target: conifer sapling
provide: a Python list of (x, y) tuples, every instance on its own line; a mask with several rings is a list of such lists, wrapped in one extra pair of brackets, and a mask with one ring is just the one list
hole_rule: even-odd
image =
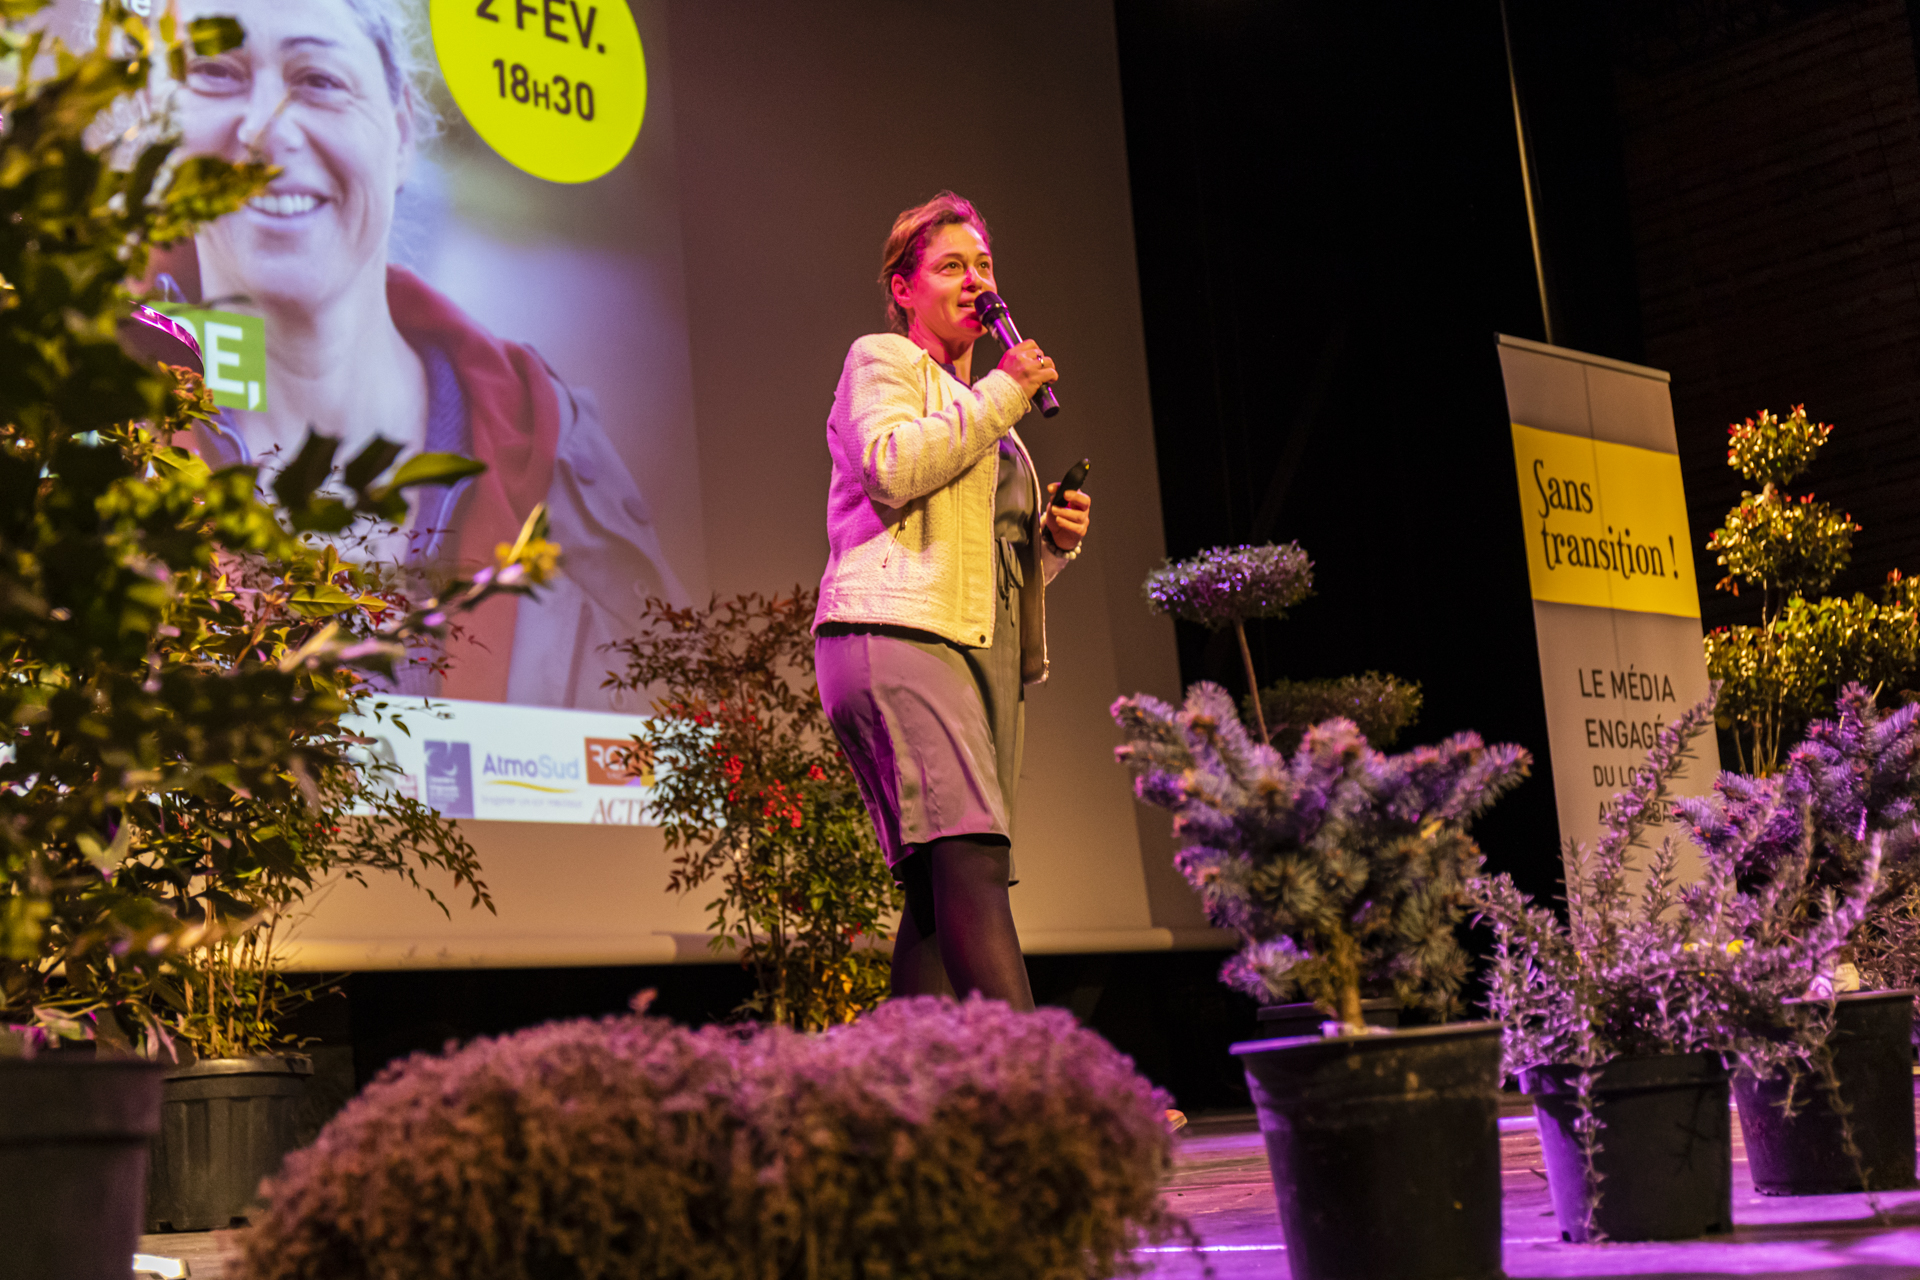
[(1468, 963), (1453, 931), (1482, 856), (1467, 832), (1469, 821), (1528, 774), (1531, 757), (1517, 745), (1486, 746), (1472, 732), (1391, 757), (1372, 750), (1351, 720), (1332, 719), (1309, 730), (1290, 757), (1250, 738), (1224, 688), (1204, 681), (1192, 687), (1181, 710), (1144, 695), (1119, 699), (1112, 710), (1127, 739), (1116, 755), (1135, 775), (1138, 798), (1174, 812), (1180, 869), (1201, 893), (1212, 923), (1239, 932), (1245, 946), (1222, 970), (1223, 982), (1262, 999), (1284, 1000), (1301, 993), (1338, 1018), (1344, 1034), (1365, 1034), (1362, 992), (1390, 991), (1402, 1005), (1451, 1012)]

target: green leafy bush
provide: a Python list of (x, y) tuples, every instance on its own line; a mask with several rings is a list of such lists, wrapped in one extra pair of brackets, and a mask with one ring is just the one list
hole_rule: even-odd
[(135, 360), (120, 346), (153, 245), (189, 236), (196, 225), (238, 209), (273, 176), (264, 165), (178, 155), (162, 123), (93, 140), (97, 120), (129, 117), (160, 61), (180, 79), (189, 48), (214, 55), (241, 42), (234, 20), (208, 17), (181, 26), (170, 6), (150, 26), (121, 3), (104, 3), (92, 49), (61, 48), (35, 23), (41, 0), (0, 0), (0, 654), (0, 1030), (96, 1038), (158, 1055), (171, 1032), (210, 1052), (271, 1039), (272, 972), (248, 964), (247, 1010), (230, 982), (216, 1011), (205, 978), (230, 965), (233, 947), (326, 875), (441, 870), (483, 900), (470, 849), (451, 827), (418, 803), (375, 799), (340, 718), (360, 704), (368, 671), (385, 671), (464, 609), (500, 592), (520, 593), (552, 567), (554, 549), (537, 536), (537, 519), (502, 562), (416, 606), (316, 536), (405, 515), (407, 487), (474, 473), (476, 462), (424, 454), (396, 467), (401, 446), (376, 439), (333, 475), (338, 441), (314, 434), (264, 495), (254, 468), (213, 470), (172, 438), (213, 411), (196, 375)]
[(244, 1274), (254, 1280), (436, 1280), (633, 1277), (661, 1280), (926, 1280), (1077, 1280), (1136, 1272), (1129, 1250), (1182, 1228), (1159, 1200), (1171, 1148), (1160, 1096), (1109, 1046), (1058, 1009), (1021, 1015), (994, 1001), (901, 1000), (830, 1032), (685, 1030), (643, 1015), (554, 1024), (390, 1067), (268, 1185), (269, 1209), (248, 1233)]
[(1298, 681), (1282, 679), (1265, 686), (1260, 693), (1261, 709), (1273, 746), (1283, 754), (1291, 753), (1311, 726), (1336, 718), (1352, 721), (1374, 749), (1392, 748), (1401, 733), (1416, 721), (1424, 699), (1420, 683), (1370, 671), (1358, 676)]
[(745, 1011), (775, 1023), (815, 1030), (849, 1020), (886, 997), (890, 971), (884, 924), (904, 903), (879, 848), (852, 772), (828, 723), (815, 682), (812, 624), (817, 593), (796, 587), (790, 596), (767, 598), (751, 593), (701, 608), (677, 608), (656, 599), (645, 603), (641, 634), (610, 647), (626, 659), (626, 670), (606, 683), (651, 696), (653, 717), (629, 751), (628, 766), (654, 776), (649, 812), (676, 857), (668, 888), (685, 894), (718, 879), (718, 895), (709, 903), (715, 948), (732, 947), (757, 982)]
[(1716, 708), (1719, 727), (1729, 731), (1739, 768), (1764, 776), (1782, 767), (1784, 749), (1848, 682), (1899, 689), (1911, 683), (1920, 661), (1920, 604), (1911, 581), (1892, 573), (1878, 602), (1859, 592), (1849, 598), (1823, 594), (1849, 562), (1857, 523), (1809, 492), (1794, 495), (1785, 488), (1813, 462), (1834, 428), (1810, 420), (1801, 405), (1783, 419), (1767, 412), (1729, 427), (1728, 464), (1761, 488), (1746, 491), (1706, 544), (1726, 571), (1717, 588), (1739, 595), (1743, 584), (1759, 592), (1759, 624), (1716, 628), (1704, 638), (1708, 674), (1721, 685)]

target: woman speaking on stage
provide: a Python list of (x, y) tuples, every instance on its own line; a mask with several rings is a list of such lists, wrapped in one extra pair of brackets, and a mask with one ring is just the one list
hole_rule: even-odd
[(886, 243), (881, 276), (892, 332), (860, 337), (846, 357), (826, 430), (832, 467), (828, 509), (829, 554), (814, 627), (821, 699), (855, 773), (887, 862), (907, 895), (893, 956), (893, 994), (980, 994), (1029, 1010), (1034, 1004), (1009, 905), (1014, 802), (1021, 770), (1025, 686), (1047, 678), (1044, 587), (1077, 553), (1088, 528), (1090, 499), (1081, 491), (1052, 507), (1015, 427), (1039, 391), (1058, 376), (1051, 359), (1030, 339), (1012, 348), (978, 381), (973, 380), (973, 346), (986, 332), (973, 307), (977, 295), (996, 288), (989, 229), (970, 201), (947, 191), (897, 217)]

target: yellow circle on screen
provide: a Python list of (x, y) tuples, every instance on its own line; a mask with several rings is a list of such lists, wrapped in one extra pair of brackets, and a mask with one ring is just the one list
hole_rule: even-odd
[(626, 0), (431, 0), (432, 39), (445, 83), (458, 107), (480, 136), (508, 162), (535, 176), (555, 182), (580, 183), (604, 176), (626, 157), (637, 139), (646, 103), (646, 71), (640, 37)]

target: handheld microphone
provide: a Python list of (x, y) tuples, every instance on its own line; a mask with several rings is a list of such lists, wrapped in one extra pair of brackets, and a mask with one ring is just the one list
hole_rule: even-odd
[[(997, 293), (989, 290), (976, 295), (974, 306), (977, 317), (991, 330), (1003, 345), (1010, 349), (1023, 341), (1012, 320), (1007, 305)], [(1054, 417), (1061, 409), (1051, 384), (1042, 387), (1032, 400), (1046, 418)]]

